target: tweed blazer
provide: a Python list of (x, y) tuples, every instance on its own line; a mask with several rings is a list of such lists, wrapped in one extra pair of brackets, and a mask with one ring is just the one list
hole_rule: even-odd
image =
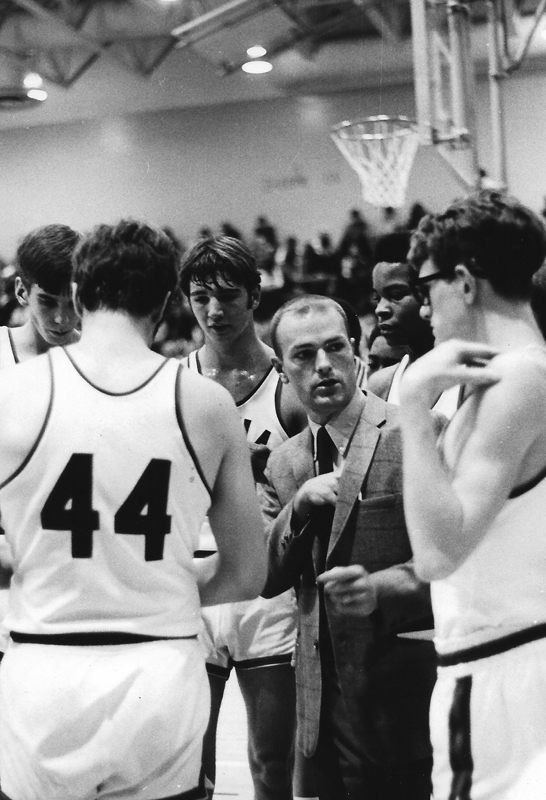
[[(361, 620), (335, 615), (326, 602), (326, 612), (338, 680), (355, 733), (359, 736), (364, 751), (371, 760), (379, 764), (400, 763), (430, 756), (428, 717), (429, 704), (436, 673), (434, 646), (428, 641), (398, 637), (398, 633), (433, 627), (429, 587), (418, 580), (412, 566), (412, 554), (403, 514), (400, 433), (397, 420), (399, 410), (368, 392), (347, 453), (340, 482), (325, 568), (361, 563), (369, 573), (377, 591), (378, 607), (370, 616)], [(313, 518), (299, 531), (292, 526), (292, 499), (302, 484), (314, 475), (312, 434), (308, 428), (272, 451), (266, 472), (268, 483), (261, 488), (264, 512), (269, 522), (269, 574), (263, 594), (271, 597), (295, 585), (298, 593), (298, 632), (295, 657), (297, 690), (298, 744), (309, 757), (315, 750), (319, 732), (321, 693), (321, 672), (319, 632), (319, 602), (316, 578), (317, 539), (313, 534)]]

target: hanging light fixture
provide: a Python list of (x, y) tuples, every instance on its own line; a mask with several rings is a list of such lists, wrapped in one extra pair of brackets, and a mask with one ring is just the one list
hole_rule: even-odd
[(48, 96), (46, 91), (42, 88), (43, 84), (42, 78), (36, 72), (32, 72), (23, 64), (0, 54), (0, 110), (11, 110), (29, 107), (43, 102)]
[(262, 45), (256, 45), (249, 47), (246, 51), (251, 60), (243, 63), (241, 67), (243, 71), (252, 74), (264, 74), (272, 70), (272, 65), (269, 61), (263, 60), (262, 57), (266, 55), (267, 51)]

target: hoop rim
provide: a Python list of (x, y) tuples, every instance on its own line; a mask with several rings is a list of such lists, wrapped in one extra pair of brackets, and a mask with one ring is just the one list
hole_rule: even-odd
[(330, 134), (335, 135), (354, 126), (367, 123), (382, 122), (402, 123), (398, 131), (394, 130), (388, 133), (382, 132), (375, 133), (369, 132), (348, 134), (346, 138), (373, 140), (378, 140), (392, 138), (402, 133), (413, 133), (418, 135), (417, 120), (401, 115), (371, 115), (373, 116), (362, 117), (351, 120), (346, 120), (333, 126)]

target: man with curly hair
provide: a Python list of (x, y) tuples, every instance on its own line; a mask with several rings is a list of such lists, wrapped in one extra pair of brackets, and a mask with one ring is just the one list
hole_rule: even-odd
[[(434, 751), (434, 796), (436, 800), (537, 800), (543, 797), (546, 774), (546, 543), (543, 520), (546, 503), (546, 346), (530, 307), (532, 279), (546, 256), (546, 234), (541, 219), (516, 200), (490, 190), (452, 204), (444, 213), (424, 217), (413, 237), (410, 258), (418, 272), (413, 288), (422, 303), (421, 314), (432, 326), (437, 346), (407, 369), (401, 387), (404, 457), (404, 496), (406, 517), (418, 575), (431, 584), (440, 672), (431, 704), (431, 733)], [(459, 383), (466, 384), (465, 399), (439, 439), (428, 410), (437, 394)]]

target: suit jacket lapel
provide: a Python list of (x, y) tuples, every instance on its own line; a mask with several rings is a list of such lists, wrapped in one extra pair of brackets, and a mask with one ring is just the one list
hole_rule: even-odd
[(328, 551), (329, 558), (338, 541), (347, 523), (354, 505), (357, 500), (374, 455), (380, 436), (380, 427), (385, 420), (384, 403), (369, 392), (366, 397), (366, 402), (355, 429), (343, 470)]

